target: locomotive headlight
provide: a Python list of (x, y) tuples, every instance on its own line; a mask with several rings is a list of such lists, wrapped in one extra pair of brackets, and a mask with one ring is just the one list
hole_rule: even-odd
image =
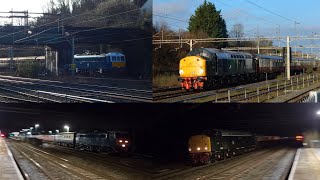
[(191, 151), (191, 148), (189, 148), (189, 151)]
[(203, 72), (205, 71), (201, 68), (199, 72), (201, 74), (205, 73)]
[(118, 141), (121, 143), (124, 141), (120, 140)]
[(122, 144), (122, 147), (126, 147), (126, 145), (124, 144)]
[(180, 76), (181, 75), (185, 72), (181, 69), (180, 71), (179, 71)]
[(203, 149), (208, 150), (208, 148), (206, 147)]
[(197, 150), (200, 151), (201, 149), (202, 148), (198, 147)]
[(125, 142), (126, 143), (128, 143), (127, 139)]

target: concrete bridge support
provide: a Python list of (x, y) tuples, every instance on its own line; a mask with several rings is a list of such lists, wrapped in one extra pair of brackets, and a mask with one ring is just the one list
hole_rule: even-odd
[(58, 76), (65, 70), (65, 66), (68, 65), (72, 64), (73, 55), (71, 46), (68, 44), (63, 44), (58, 47), (48, 46), (46, 48), (46, 68), (52, 73)]

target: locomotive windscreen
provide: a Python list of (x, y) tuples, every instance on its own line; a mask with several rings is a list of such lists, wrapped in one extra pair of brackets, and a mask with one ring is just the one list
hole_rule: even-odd
[(129, 137), (128, 133), (116, 133), (116, 137), (119, 138), (128, 138)]
[(191, 51), (186, 55), (189, 56), (199, 56), (207, 60), (209, 60), (213, 58), (213, 55), (208, 51), (204, 49), (196, 49)]

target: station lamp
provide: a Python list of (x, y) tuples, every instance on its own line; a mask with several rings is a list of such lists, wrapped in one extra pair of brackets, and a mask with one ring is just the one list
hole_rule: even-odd
[(37, 128), (39, 127), (39, 124), (35, 124), (35, 132), (37, 132)]
[(66, 126), (65, 124), (64, 129), (66, 129), (66, 132), (69, 132), (69, 128), (70, 128), (67, 124)]

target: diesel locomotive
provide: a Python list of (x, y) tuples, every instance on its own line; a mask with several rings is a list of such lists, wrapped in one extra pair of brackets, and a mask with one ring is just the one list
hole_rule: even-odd
[[(254, 82), (266, 77), (273, 78), (277, 75), (285, 71), (285, 62), (284, 58), (279, 56), (257, 55), (253, 55), (249, 53), (243, 52), (228, 51), (211, 48), (200, 48), (190, 51), (186, 57), (180, 60), (179, 67), (179, 72), (180, 76), (178, 80), (180, 83), (182, 88), (186, 90), (195, 89), (195, 90), (204, 89), (209, 89), (218, 84), (227, 84), (235, 82)], [(320, 65), (320, 61), (314, 59), (292, 58), (290, 63), (291, 73), (300, 73), (308, 67), (312, 67), (315, 71)]]
[(232, 131), (220, 130), (207, 130), (199, 134), (196, 134), (190, 137), (188, 142), (189, 148), (189, 155), (193, 165), (199, 165), (206, 164), (223, 159), (239, 155), (249, 151), (255, 150), (256, 146), (256, 140), (254, 135), (249, 133), (243, 132)]

